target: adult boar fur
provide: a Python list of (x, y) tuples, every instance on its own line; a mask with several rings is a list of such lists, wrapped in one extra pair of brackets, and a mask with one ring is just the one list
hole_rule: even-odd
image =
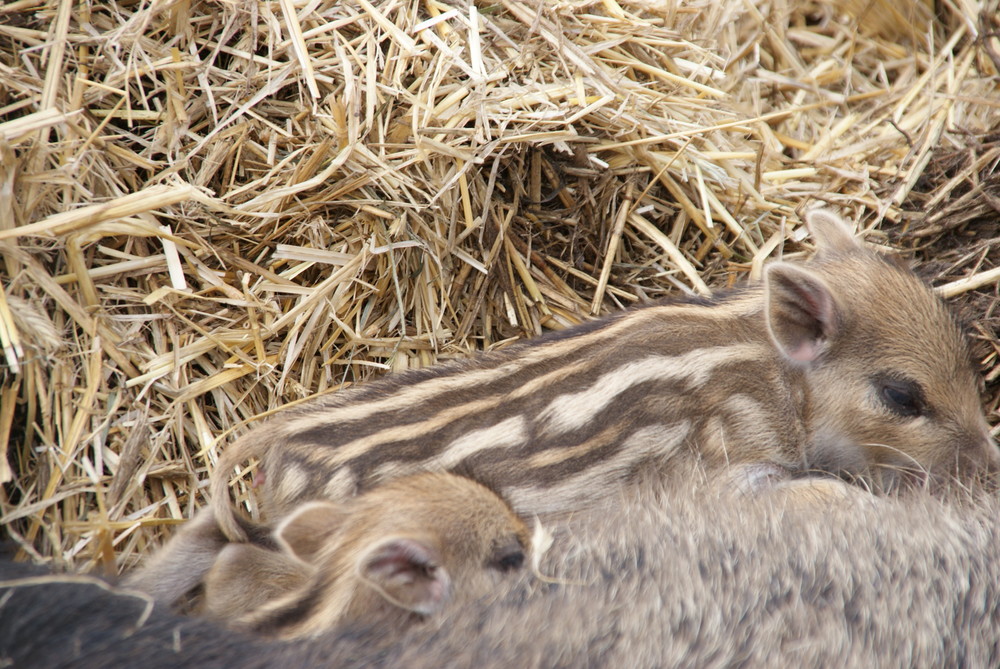
[(451, 666), (582, 667), (996, 667), (1000, 659), (1000, 505), (994, 498), (943, 504), (918, 492), (901, 499), (871, 498), (837, 502), (828, 509), (825, 494), (803, 506), (800, 496), (770, 506), (726, 498), (668, 502), (663, 506), (631, 503), (594, 512), (600, 523), (581, 517), (557, 533), (557, 552), (540, 566), (550, 583), (523, 583), (499, 600), (441, 622), (423, 638), (403, 640), (383, 666), (421, 666), (421, 657), (448, 658)]
[(0, 658), (12, 659), (17, 667), (226, 667), (484, 667), (554, 668), (559, 667), (996, 667), (1000, 659), (1000, 501), (988, 497), (944, 502), (913, 492), (902, 498), (791, 505), (765, 498), (700, 497), (634, 501), (626, 498), (554, 527), (555, 543), (539, 567), (546, 580), (524, 573), (511, 587), (396, 637), (377, 629), (341, 629), (311, 642), (267, 643), (155, 610), (143, 625), (136, 625), (143, 602), (91, 586), (90, 597), (66, 596), (72, 586), (20, 587), (7, 581), (0, 592)]

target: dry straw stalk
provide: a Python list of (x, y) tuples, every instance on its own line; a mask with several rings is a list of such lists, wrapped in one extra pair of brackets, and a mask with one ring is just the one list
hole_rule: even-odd
[(837, 207), (875, 242), (910, 246), (945, 294), (963, 298), (981, 340), (992, 409), (997, 407), (997, 229), (998, 23), (995, 0), (926, 4), (919, 0), (794, 3), (743, 0), (591, 1), (285, 0), (156, 1), (18, 0), (0, 7), (0, 325), (0, 432), (3, 523), (10, 537), (35, 559), (86, 568), (127, 569), (203, 501), (201, 490), (221, 446), (278, 407), (381, 374), (471, 354), (664, 295), (700, 293), (743, 282), (769, 258), (802, 250), (800, 213), (817, 202)]

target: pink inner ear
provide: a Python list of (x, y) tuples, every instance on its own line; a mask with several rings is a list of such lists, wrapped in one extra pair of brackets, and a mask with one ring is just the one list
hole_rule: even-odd
[(811, 362), (819, 357), (821, 350), (821, 342), (826, 338), (830, 325), (834, 318), (833, 304), (826, 292), (818, 292), (802, 287), (799, 294), (805, 310), (819, 326), (821, 332), (820, 339), (813, 339), (801, 341), (797, 347), (788, 351), (789, 358), (802, 362)]
[(766, 274), (767, 290), (767, 318), (770, 335), (781, 352), (790, 360), (801, 363), (807, 363), (817, 360), (837, 333), (837, 307), (830, 290), (821, 278), (805, 268), (778, 263), (770, 266)]
[(820, 351), (819, 345), (815, 342), (802, 342), (795, 349), (787, 350), (786, 352), (789, 358), (798, 362), (810, 362), (815, 360), (819, 357)]
[(380, 548), (368, 562), (367, 566), (369, 571), (387, 579), (394, 579), (402, 576), (411, 581), (415, 579), (418, 574), (426, 572), (434, 567), (431, 556), (424, 546), (416, 542), (400, 539), (391, 542)]
[(433, 551), (418, 541), (402, 538), (397, 538), (386, 541), (365, 558), (362, 568), (362, 576), (392, 602), (401, 607), (423, 614), (429, 614), (439, 610), (449, 596), (450, 579), (444, 568), (440, 566)]
[(825, 331), (833, 321), (834, 315), (833, 304), (829, 295), (825, 292), (818, 293), (807, 290), (803, 290), (802, 294), (803, 300), (807, 302), (811, 313), (818, 322), (824, 324)]

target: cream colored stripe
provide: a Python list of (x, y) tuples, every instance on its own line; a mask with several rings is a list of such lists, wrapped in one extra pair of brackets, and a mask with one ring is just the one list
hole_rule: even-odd
[(721, 364), (757, 359), (762, 356), (762, 347), (758, 344), (738, 344), (695, 349), (676, 356), (648, 356), (606, 372), (589, 387), (581, 391), (557, 396), (538, 416), (538, 421), (545, 424), (542, 430), (543, 436), (553, 436), (581, 428), (593, 420), (594, 416), (613, 402), (620, 394), (637, 385), (654, 380), (684, 380), (696, 387), (704, 384), (713, 370)]
[[(353, 472), (348, 468), (340, 468), (329, 479), (324, 487), (324, 498), (336, 501), (343, 501), (348, 499), (355, 494), (357, 484), (357, 480)], [(305, 491), (299, 490), (296, 495), (300, 495)]]
[(276, 489), (273, 494), (280, 499), (290, 499), (300, 496), (302, 492), (308, 489), (309, 482), (309, 478), (302, 466), (296, 463), (287, 463), (281, 472), (280, 476), (274, 477), (277, 481)]
[[(731, 346), (697, 349), (678, 356), (651, 356), (608, 371), (586, 390), (559, 396), (536, 417), (527, 418), (546, 424), (543, 435), (554, 435), (581, 428), (591, 421), (596, 414), (612, 402), (620, 393), (637, 384), (654, 379), (689, 379), (693, 385), (702, 385), (718, 364), (759, 358), (762, 353), (760, 344), (739, 344)], [(406, 440), (412, 441), (469, 415), (479, 413), (486, 415), (498, 407), (530, 395), (590, 365), (590, 361), (582, 360), (531, 380), (507, 395), (493, 396), (468, 402), (438, 412), (425, 420), (409, 424), (392, 426), (336, 447), (332, 452), (326, 449), (310, 449), (310, 459), (323, 467), (337, 467), (367, 453), (379, 445)], [(475, 450), (493, 448), (492, 444), (483, 442)], [(467, 456), (476, 451), (468, 449)]]
[(525, 464), (528, 469), (535, 469), (553, 465), (584, 456), (591, 451), (596, 450), (608, 444), (614, 436), (622, 431), (620, 425), (613, 425), (596, 434), (586, 441), (577, 445), (552, 448), (536, 453), (527, 459)]
[[(286, 434), (315, 429), (318, 425), (364, 419), (383, 411), (427, 401), (439, 395), (462, 389), (469, 389), (520, 373), (525, 367), (562, 358), (570, 359), (582, 348), (611, 339), (619, 338), (624, 331), (649, 327), (662, 327), (675, 318), (680, 319), (697, 317), (721, 320), (748, 315), (763, 308), (759, 292), (749, 292), (743, 299), (732, 299), (715, 306), (687, 305), (668, 305), (649, 307), (632, 312), (594, 331), (555, 341), (548, 341), (528, 346), (514, 359), (494, 368), (462, 370), (458, 369), (446, 375), (433, 377), (398, 389), (384, 397), (334, 407), (320, 406), (311, 412), (297, 415), (281, 427)], [(330, 416), (328, 420), (317, 421), (316, 413)]]
[(620, 484), (639, 461), (654, 455), (665, 459), (672, 455), (683, 442), (691, 430), (691, 421), (685, 420), (671, 425), (651, 425), (638, 430), (627, 438), (619, 451), (612, 456), (587, 467), (576, 475), (562, 479), (555, 485), (532, 484), (502, 488), (501, 492), (517, 514), (541, 514), (566, 512), (578, 509), (585, 503), (612, 494), (615, 485)]
[(472, 431), (451, 442), (440, 455), (428, 461), (429, 469), (450, 469), (477, 451), (487, 448), (505, 448), (514, 447), (525, 443), (527, 439), (527, 424), (523, 416), (517, 415), (487, 428)]
[[(336, 451), (332, 453), (325, 450), (311, 450), (311, 460), (326, 466), (337, 466), (363, 455), (375, 446), (396, 441), (417, 439), (454, 421), (475, 413), (488, 414), (492, 409), (532, 394), (548, 385), (556, 383), (588, 366), (590, 362), (583, 360), (554, 370), (548, 373), (530, 380), (512, 392), (505, 395), (495, 395), (472, 401), (439, 411), (426, 420), (404, 425), (396, 425), (336, 447)], [(317, 425), (314, 419), (310, 427), (315, 429)], [(330, 413), (337, 413), (337, 408), (331, 408)], [(483, 444), (481, 448), (489, 448), (490, 444)]]

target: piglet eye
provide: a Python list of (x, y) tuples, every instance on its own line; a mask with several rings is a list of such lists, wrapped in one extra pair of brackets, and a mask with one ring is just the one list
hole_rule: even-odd
[(916, 382), (906, 379), (887, 378), (883, 377), (876, 382), (881, 400), (889, 410), (901, 416), (911, 418), (921, 416), (925, 411), (925, 405), (921, 388)]
[(501, 553), (496, 558), (493, 564), (495, 568), (502, 572), (509, 572), (518, 569), (523, 565), (525, 558), (524, 552), (518, 547)]

